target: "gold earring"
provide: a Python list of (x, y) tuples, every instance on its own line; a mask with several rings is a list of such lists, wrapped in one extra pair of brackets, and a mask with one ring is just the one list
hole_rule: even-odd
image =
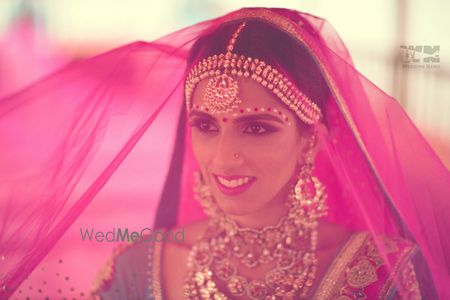
[(215, 202), (209, 186), (204, 181), (202, 175), (200, 171), (195, 171), (194, 174), (195, 181), (194, 190), (194, 198), (199, 202), (202, 207), (204, 211), (208, 216), (213, 217), (217, 214), (217, 210), (218, 208)]
[(295, 199), (299, 202), (300, 206), (304, 209), (309, 217), (314, 218), (318, 218), (327, 215), (328, 211), (328, 207), (326, 201), (327, 195), (325, 191), (325, 186), (321, 183), (317, 177), (312, 175), (314, 165), (312, 161), (312, 157), (311, 153), (308, 153), (306, 161), (302, 166), (298, 175), (297, 181), (294, 187), (294, 195)]

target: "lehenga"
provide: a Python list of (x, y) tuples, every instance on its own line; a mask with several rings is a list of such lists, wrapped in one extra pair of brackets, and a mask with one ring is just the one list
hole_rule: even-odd
[[(341, 300), (358, 299), (422, 299), (413, 261), (418, 259), (420, 255), (416, 246), (409, 241), (402, 239), (383, 238), (388, 249), (389, 260), (394, 266), (392, 271), (400, 275), (400, 281), (396, 283), (386, 268), (383, 267), (383, 259), (380, 257), (374, 242), (367, 233), (361, 232), (353, 234), (341, 249), (329, 267), (324, 277), (319, 280), (320, 284), (314, 294), (308, 299), (337, 299)], [(93, 299), (163, 299), (163, 293), (161, 273), (161, 260), (163, 243), (142, 241), (124, 245), (116, 249), (114, 255), (109, 258), (109, 262), (99, 274), (92, 292)], [(396, 284), (401, 284), (403, 294), (399, 294)]]

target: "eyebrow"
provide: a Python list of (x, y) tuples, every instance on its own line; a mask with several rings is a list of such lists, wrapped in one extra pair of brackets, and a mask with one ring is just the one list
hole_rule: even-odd
[[(241, 116), (234, 119), (232, 123), (239, 123), (251, 121), (264, 120), (275, 121), (284, 124), (284, 121), (277, 117), (271, 114), (267, 113), (257, 113), (259, 114), (245, 115)], [(193, 110), (189, 115), (189, 117), (197, 116), (199, 117), (203, 117), (211, 120), (216, 121), (216, 118), (209, 114), (201, 111)]]

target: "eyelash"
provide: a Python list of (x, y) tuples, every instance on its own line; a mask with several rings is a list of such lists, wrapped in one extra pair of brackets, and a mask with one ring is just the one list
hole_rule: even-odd
[[(276, 131), (276, 129), (271, 126), (261, 123), (256, 122), (252, 122), (249, 126), (246, 127), (246, 129), (251, 127), (254, 126), (258, 126), (264, 129), (265, 131), (261, 133), (250, 133), (248, 134), (255, 135), (263, 135)], [(206, 130), (202, 129), (200, 125), (205, 124), (211, 125), (211, 122), (207, 120), (197, 119), (192, 121), (189, 124), (194, 127), (195, 127), (202, 132), (206, 134), (216, 131)]]

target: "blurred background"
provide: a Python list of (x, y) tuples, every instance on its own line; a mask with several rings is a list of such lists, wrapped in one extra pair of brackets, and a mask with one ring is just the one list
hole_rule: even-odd
[(0, 97), (13, 93), (38, 78), (69, 62), (101, 53), (115, 47), (138, 40), (149, 41), (186, 26), (221, 15), (244, 6), (260, 6), (293, 8), (319, 16), (330, 21), (347, 45), (359, 71), (389, 94), (399, 101), (448, 166), (450, 165), (450, 37), (447, 31), (450, 24), (447, 14), (450, 9), (450, 2), (443, 0), (426, 1), (422, 0), (383, 0), (371, 1), (345, 0), (337, 2), (318, 0), (255, 0), (251, 1), (231, 0), (169, 0), (163, 1), (135, 0), (0, 0)]

